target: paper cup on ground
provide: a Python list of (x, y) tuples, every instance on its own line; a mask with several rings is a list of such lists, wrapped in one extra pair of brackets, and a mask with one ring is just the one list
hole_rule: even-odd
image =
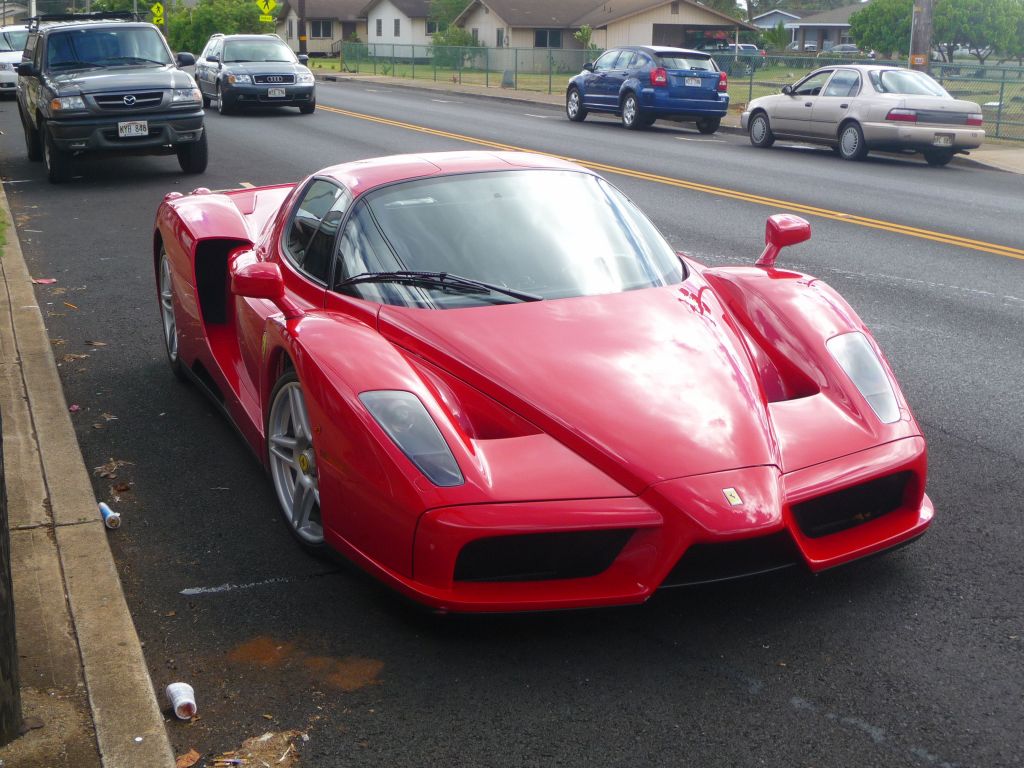
[(180, 719), (184, 720), (188, 720), (195, 716), (197, 709), (193, 687), (187, 683), (177, 682), (168, 685), (166, 689), (166, 696), (172, 707), (176, 716)]

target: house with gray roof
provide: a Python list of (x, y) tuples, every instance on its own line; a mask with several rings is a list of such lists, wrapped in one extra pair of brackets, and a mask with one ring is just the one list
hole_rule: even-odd
[(865, 7), (866, 2), (859, 2), (843, 7), (803, 17), (797, 21), (792, 21), (785, 24), (786, 29), (793, 30), (794, 40), (799, 42), (799, 50), (806, 50), (806, 44), (810, 43), (816, 45), (816, 51), (827, 51), (835, 45), (854, 42), (849, 35), (851, 15)]

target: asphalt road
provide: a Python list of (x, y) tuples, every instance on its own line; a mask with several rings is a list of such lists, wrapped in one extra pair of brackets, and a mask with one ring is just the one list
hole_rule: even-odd
[[(571, 124), (550, 107), (351, 83), (321, 86), (322, 110), (307, 118), (292, 110), (234, 117), (208, 116), (211, 163), (203, 177), (182, 177), (173, 157), (87, 160), (73, 183), (54, 188), (25, 156), (14, 103), (0, 102), (0, 167), (32, 274), (59, 281), (38, 291), (88, 467), (120, 462), (110, 477), (94, 476), (97, 497), (116, 504), (125, 523), (110, 539), (155, 685), (184, 679), (196, 688), (201, 720), (168, 724), (175, 750), (218, 754), (270, 729), (306, 731), (302, 766), (947, 766), (1015, 766), (1024, 752), (1024, 575), (1022, 535), (1024, 435), (1024, 262), (1005, 248), (1024, 249), (1024, 183), (1020, 177), (958, 164), (935, 170), (912, 158), (872, 157), (860, 164), (843, 163), (826, 150), (780, 146), (759, 152), (738, 136), (704, 137), (682, 126), (630, 135), (606, 118)], [(293, 181), (329, 163), (398, 152), (480, 148), (476, 141), (549, 151), (623, 169), (607, 175), (650, 214), (674, 245), (709, 263), (749, 263), (759, 254), (766, 215), (814, 206), (812, 241), (784, 252), (780, 262), (818, 275), (838, 287), (875, 330), (930, 441), (930, 492), (938, 513), (930, 534), (910, 548), (814, 577), (794, 572), (712, 587), (661, 592), (642, 608), (504, 617), (436, 617), (412, 608), (341, 562), (312, 559), (296, 546), (278, 515), (271, 485), (232, 428), (195, 389), (172, 379), (162, 350), (150, 252), (152, 217), (164, 192)]]

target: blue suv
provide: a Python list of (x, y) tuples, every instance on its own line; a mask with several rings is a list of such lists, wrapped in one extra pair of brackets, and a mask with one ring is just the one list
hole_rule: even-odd
[(566, 114), (571, 121), (583, 121), (590, 111), (620, 114), (624, 128), (635, 129), (649, 127), (658, 119), (693, 120), (701, 134), (713, 134), (729, 107), (728, 78), (708, 53), (679, 48), (659, 46), (627, 46), (606, 51), (595, 62), (586, 64), (583, 72), (571, 79), (566, 92)]

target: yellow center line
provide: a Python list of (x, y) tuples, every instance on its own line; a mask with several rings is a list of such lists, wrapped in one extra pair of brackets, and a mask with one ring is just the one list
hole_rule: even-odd
[(518, 151), (531, 152), (573, 162), (594, 170), (765, 206), (894, 233), (1017, 259), (1024, 260), (1024, 249), (987, 242), (833, 210), (699, 183), (566, 156), (553, 154), (465, 135), (318, 104), (316, 109), (345, 116), (503, 151)]

